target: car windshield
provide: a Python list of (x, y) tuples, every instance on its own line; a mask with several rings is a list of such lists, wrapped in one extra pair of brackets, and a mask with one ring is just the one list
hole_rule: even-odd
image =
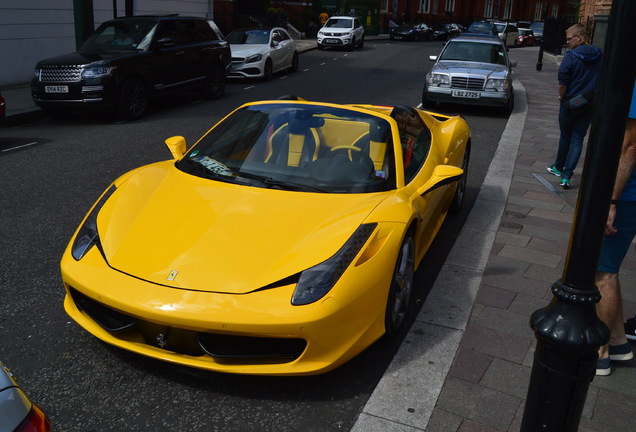
[(522, 36), (529, 36), (533, 34), (533, 31), (528, 29), (519, 29), (519, 34)]
[(353, 110), (321, 105), (285, 102), (257, 104), (244, 107), (236, 111), (208, 132), (177, 164), (178, 168), (188, 173), (213, 180), (239, 184), (248, 186), (296, 191), (327, 193), (359, 193), (385, 191), (395, 188), (395, 166), (390, 122), (380, 117)]
[(268, 44), (270, 36), (270, 30), (236, 30), (227, 35), (226, 41), (230, 44)]
[(102, 24), (83, 44), (80, 49), (82, 51), (124, 50), (147, 49), (154, 33), (157, 25), (156, 21), (144, 21), (107, 22)]
[(463, 61), (498, 64), (505, 64), (505, 58), (504, 49), (501, 44), (481, 43), (462, 41), (451, 41), (441, 53), (439, 60), (448, 60)]
[(531, 28), (532, 30), (537, 31), (543, 31), (544, 27), (544, 23), (542, 22), (534, 22), (536, 23), (532, 23)]
[(353, 28), (353, 20), (349, 19), (341, 18), (331, 18), (326, 22), (325, 27), (344, 28)]
[(492, 25), (487, 23), (477, 23), (477, 22), (471, 24), (468, 30), (469, 32), (482, 33), (491, 33), (492, 31)]

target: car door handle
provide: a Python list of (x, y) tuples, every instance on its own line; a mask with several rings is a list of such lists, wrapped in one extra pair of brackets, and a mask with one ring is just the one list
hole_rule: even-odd
[(177, 55), (181, 55), (185, 54), (185, 51), (180, 51), (175, 54)]

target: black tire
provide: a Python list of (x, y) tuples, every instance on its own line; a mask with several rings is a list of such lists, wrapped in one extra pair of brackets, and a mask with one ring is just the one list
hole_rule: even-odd
[(351, 42), (349, 46), (346, 48), (350, 51), (354, 51), (356, 46), (356, 42), (355, 37), (353, 37)]
[(298, 71), (299, 67), (299, 57), (297, 52), (295, 52), (293, 56), (291, 66), (289, 67), (289, 71), (293, 73)]
[(449, 213), (454, 214), (458, 214), (460, 211), (463, 205), (466, 189), (468, 173), (468, 169), (470, 156), (470, 147), (471, 146), (467, 145), (464, 154), (461, 167), (464, 171), (461, 179), (458, 183), (454, 196), (449, 208)]
[(411, 233), (408, 233), (403, 241), (399, 251), (391, 282), (386, 308), (385, 317), (385, 326), (386, 334), (390, 336), (395, 335), (403, 326), (406, 320), (410, 307), (413, 289), (415, 257), (415, 244)]
[(503, 110), (505, 115), (510, 115), (514, 109), (514, 89), (511, 89), (511, 95), (508, 101), (504, 107)]
[(203, 90), (203, 94), (206, 99), (217, 99), (222, 97), (225, 91), (226, 83), (226, 74), (225, 70), (222, 66), (217, 64), (212, 66), (205, 81)]
[(126, 120), (135, 120), (144, 116), (147, 110), (148, 104), (148, 96), (146, 87), (140, 79), (134, 78), (130, 78), (125, 81), (120, 91), (117, 112), (118, 116)]
[(362, 49), (364, 46), (364, 36), (363, 36), (360, 41), (358, 47), (360, 49)]
[(271, 59), (267, 59), (264, 68), (264, 73), (263, 77), (264, 81), (269, 81), (272, 79), (273, 75), (273, 68)]
[(431, 109), (435, 107), (436, 103), (433, 101), (429, 101), (427, 96), (426, 85), (425, 83), (423, 90), (422, 97), (422, 108), (425, 109)]
[(318, 50), (324, 50), (324, 46), (321, 44), (317, 44)]

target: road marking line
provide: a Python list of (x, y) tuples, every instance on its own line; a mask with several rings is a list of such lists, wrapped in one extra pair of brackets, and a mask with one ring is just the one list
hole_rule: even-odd
[(15, 147), (10, 148), (2, 150), (2, 152), (6, 152), (19, 149), (22, 148), (38, 144), (38, 142), (32, 142), (27, 144), (26, 144)]
[(244, 90), (248, 90), (256, 87), (254, 86), (247, 86), (249, 87), (245, 87)]

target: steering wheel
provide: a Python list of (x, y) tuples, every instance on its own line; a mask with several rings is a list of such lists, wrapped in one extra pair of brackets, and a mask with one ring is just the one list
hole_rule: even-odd
[(357, 152), (361, 152), (362, 149), (358, 147), (351, 145), (341, 145), (339, 146), (331, 147), (330, 152), (348, 151), (347, 152), (347, 156), (352, 162), (358, 161), (362, 158), (362, 154), (357, 155), (356, 160), (354, 161), (353, 153), (350, 152), (352, 151)]

